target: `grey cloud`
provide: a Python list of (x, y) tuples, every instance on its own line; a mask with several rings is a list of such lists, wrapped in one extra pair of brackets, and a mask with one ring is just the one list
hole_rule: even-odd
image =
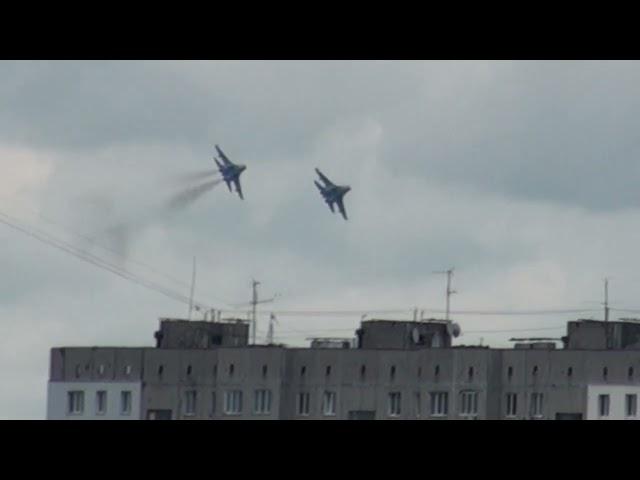
[[(444, 279), (430, 272), (456, 266), (454, 308), (571, 306), (601, 298), (601, 276), (616, 273), (615, 296), (633, 304), (639, 284), (632, 261), (638, 238), (635, 154), (640, 65), (635, 62), (0, 62), (0, 145), (19, 145), (51, 158), (52, 169), (44, 185), (37, 184), (0, 208), (11, 212), (24, 195), (46, 216), (67, 227), (35, 222), (143, 276), (188, 296), (192, 256), (198, 259), (197, 299), (219, 308), (249, 300), (251, 277), (262, 280), (261, 295), (282, 294), (272, 308), (442, 308)], [(52, 345), (97, 344), (151, 345), (158, 316), (186, 315), (186, 306), (4, 229), (0, 234), (4, 275), (0, 282), (0, 314), (17, 322), (0, 326), (0, 365), (10, 364), (16, 344), (37, 352), (21, 367), (35, 401), (24, 407), (13, 397), (0, 399), (0, 407), (17, 416), (43, 416), (46, 373), (46, 353)], [(249, 166), (243, 177), (244, 202), (224, 187), (198, 193), (197, 187), (213, 179), (212, 144), (219, 143), (230, 157)], [(353, 185), (346, 199), (349, 222), (330, 212), (312, 184), (316, 165), (337, 182)], [(281, 323), (306, 328), (351, 328), (358, 318), (302, 318), (283, 318)], [(514, 318), (463, 317), (463, 330), (477, 330), (513, 326)], [(521, 325), (561, 326), (565, 317), (516, 319)], [(178, 211), (167, 208), (167, 203), (189, 191), (195, 194)], [(69, 233), (70, 229), (92, 238), (115, 254)], [(508, 345), (505, 335), (484, 339), (495, 345)], [(44, 336), (36, 342), (30, 333), (39, 329)], [(2, 158), (4, 167), (23, 168)], [(304, 336), (290, 338), (295, 345), (304, 342)]]

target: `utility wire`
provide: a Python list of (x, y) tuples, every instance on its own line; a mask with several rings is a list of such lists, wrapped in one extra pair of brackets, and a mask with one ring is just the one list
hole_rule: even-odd
[[(184, 287), (190, 288), (191, 284), (183, 280), (178, 279), (170, 275), (165, 273), (150, 265), (141, 261), (126, 256), (100, 243), (99, 239), (78, 232), (67, 225), (64, 225), (51, 219), (34, 209), (26, 207), (44, 221), (78, 237), (103, 250), (108, 252), (116, 257), (128, 262), (145, 268), (171, 281)], [(218, 299), (222, 303), (228, 306), (234, 306)]]
[[(48, 245), (71, 254), (77, 258), (100, 268), (111, 272), (123, 278), (162, 294), (177, 301), (188, 304), (190, 299), (187, 296), (180, 294), (154, 282), (149, 281), (138, 276), (116, 265), (111, 264), (103, 259), (60, 240), (45, 232), (24, 225), (20, 225), (20, 221), (0, 211), (0, 222), (20, 232), (30, 236)], [(208, 309), (214, 308), (198, 301), (196, 305), (201, 308)]]
[[(412, 315), (415, 309), (393, 310), (371, 310), (364, 309), (360, 310), (307, 310), (281, 311), (259, 312), (260, 316), (272, 313), (281, 316), (361, 316), (364, 314), (372, 315), (377, 314), (399, 314)], [(459, 315), (480, 315), (503, 316), (528, 315), (540, 315), (573, 314), (598, 312), (601, 310), (593, 309), (557, 309), (553, 310), (514, 310), (510, 311), (506, 310), (501, 311), (497, 310), (482, 310), (452, 311), (449, 313)], [(437, 310), (417, 309), (425, 313), (446, 313), (442, 310)], [(223, 310), (224, 313), (231, 313), (244, 312), (244, 310)]]

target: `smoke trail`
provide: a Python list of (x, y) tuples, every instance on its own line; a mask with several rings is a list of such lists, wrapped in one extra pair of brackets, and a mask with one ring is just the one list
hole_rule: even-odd
[(183, 184), (205, 179), (219, 173), (217, 171), (208, 169), (190, 173), (183, 174), (176, 176), (171, 179), (171, 183), (176, 184)]
[(222, 179), (215, 179), (181, 193), (175, 196), (168, 202), (167, 207), (171, 210), (181, 210), (186, 208), (196, 201), (196, 200), (222, 182)]

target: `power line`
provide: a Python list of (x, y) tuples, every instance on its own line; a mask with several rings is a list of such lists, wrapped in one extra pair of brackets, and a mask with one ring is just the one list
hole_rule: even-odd
[[(410, 315), (415, 309), (382, 310), (361, 309), (359, 310), (289, 310), (273, 311), (273, 313), (282, 316), (362, 316), (362, 314), (399, 314)], [(467, 310), (451, 311), (450, 314), (461, 315), (488, 315), (495, 316), (530, 315), (546, 315), (588, 313), (600, 311), (595, 309), (551, 309), (547, 310)], [(431, 309), (421, 309), (422, 312), (434, 313), (445, 313), (447, 311)], [(244, 312), (244, 310), (223, 310), (224, 313), (229, 313)], [(622, 311), (633, 311), (631, 310), (619, 310)]]
[[(189, 298), (183, 295), (156, 283), (140, 277), (116, 265), (111, 264), (103, 259), (58, 239), (43, 231), (24, 225), (20, 225), (20, 221), (0, 211), (0, 222), (12, 228), (53, 247), (63, 251), (97, 267), (115, 274), (123, 278), (162, 294), (174, 300), (184, 303), (189, 303)], [(210, 309), (211, 307), (203, 303), (198, 302), (197, 306)]]
[[(505, 333), (522, 332), (545, 331), (563, 330), (566, 326), (559, 326), (557, 327), (527, 328), (509, 329), (472, 330), (462, 332), (465, 334), (494, 334)], [(289, 337), (294, 337), (300, 335), (308, 335), (318, 333), (347, 332), (354, 332), (356, 328), (336, 328), (334, 329), (306, 329), (302, 331), (300, 330), (288, 330), (286, 329), (280, 330), (276, 337), (286, 336)]]
[[(67, 225), (63, 225), (62, 223), (55, 221), (32, 208), (26, 207), (33, 212), (40, 218), (46, 222), (57, 227), (58, 227), (66, 232), (76, 236), (105, 251), (110, 253), (112, 255), (125, 261), (142, 267), (184, 287), (190, 287), (189, 283), (183, 280), (178, 279), (146, 263), (124, 255), (100, 243), (96, 237), (92, 237), (76, 231)], [(223, 301), (216, 299), (227, 306), (233, 306)]]

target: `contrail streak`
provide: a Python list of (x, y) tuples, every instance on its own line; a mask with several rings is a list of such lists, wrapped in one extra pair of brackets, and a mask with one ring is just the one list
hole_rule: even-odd
[(172, 183), (177, 184), (183, 184), (205, 179), (219, 173), (214, 170), (208, 169), (205, 170), (184, 174), (177, 176), (172, 179)]
[(181, 210), (186, 208), (207, 192), (214, 188), (224, 180), (220, 179), (215, 179), (181, 193), (173, 197), (167, 204), (168, 208), (172, 210)]

